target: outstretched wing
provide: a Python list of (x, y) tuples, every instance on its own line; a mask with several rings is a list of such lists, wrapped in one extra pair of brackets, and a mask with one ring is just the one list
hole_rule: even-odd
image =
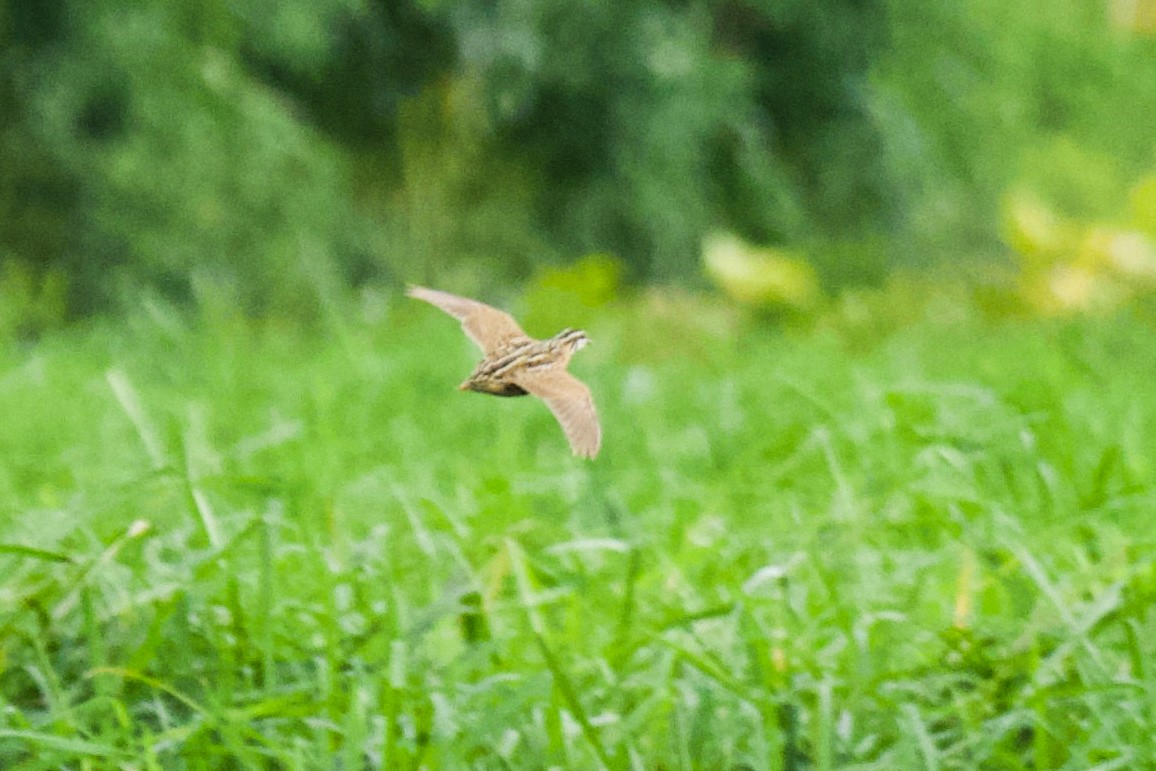
[(512, 338), (526, 336), (513, 317), (502, 311), (480, 302), (441, 291), (411, 285), (407, 290), (407, 295), (430, 303), (461, 321), (464, 332), (489, 355)]
[(586, 385), (563, 369), (531, 370), (521, 371), (512, 377), (514, 382), (531, 394), (542, 399), (552, 412), (561, 426), (575, 455), (592, 458), (598, 454), (601, 442), (601, 429), (590, 391)]

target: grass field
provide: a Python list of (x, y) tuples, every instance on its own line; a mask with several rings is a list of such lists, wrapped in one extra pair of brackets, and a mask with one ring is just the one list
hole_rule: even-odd
[(592, 385), (606, 428), (603, 454), (594, 462), (575, 460), (543, 405), (455, 392), (476, 356), (449, 318), (398, 299), (318, 333), (224, 319), (188, 323), (160, 309), (119, 325), (70, 330), (31, 347), (6, 344), (0, 358), (0, 768), (536, 768), (739, 769), (1156, 768), (1156, 338), (1151, 327), (1129, 318), (1065, 323), (926, 322), (857, 343), (836, 332), (784, 332), (718, 315), (698, 324), (680, 306), (612, 311), (588, 328), (594, 341), (572, 368)]

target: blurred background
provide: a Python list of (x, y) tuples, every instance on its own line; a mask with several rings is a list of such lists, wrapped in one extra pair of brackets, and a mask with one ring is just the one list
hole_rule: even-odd
[(0, 335), (26, 337), (97, 314), (118, 314), (147, 300), (191, 308), (234, 307), (256, 315), (318, 316), (330, 301), (417, 281), (490, 296), (502, 287), (560, 287), (596, 304), (641, 284), (684, 285), (774, 312), (813, 315), (879, 288), (922, 298), (926, 283), (953, 287), (993, 312), (1055, 315), (1146, 303), (1156, 281), (1156, 0), (876, 0), (297, 0), (11, 0), (0, 5)]

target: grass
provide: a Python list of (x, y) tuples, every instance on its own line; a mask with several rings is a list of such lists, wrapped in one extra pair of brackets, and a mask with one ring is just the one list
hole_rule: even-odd
[(164, 311), (0, 351), (0, 767), (23, 768), (833, 768), (1135, 768), (1156, 766), (1156, 457), (1156, 347), (1150, 326), (1128, 318), (1070, 323), (924, 323), (856, 345), (839, 333), (784, 333), (708, 313), (699, 323), (678, 302), (616, 311), (589, 327), (595, 343), (576, 358), (575, 370), (592, 384), (607, 427), (603, 454), (593, 464), (574, 459), (542, 405), (454, 392), (475, 356), (450, 321), (428, 308), (386, 303), (375, 314), (333, 323), (325, 335), (225, 319), (188, 324)]

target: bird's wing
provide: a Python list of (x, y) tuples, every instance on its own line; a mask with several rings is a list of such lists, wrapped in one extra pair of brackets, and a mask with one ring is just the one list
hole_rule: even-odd
[(513, 375), (514, 382), (531, 394), (542, 399), (553, 413), (563, 430), (575, 455), (592, 458), (598, 454), (601, 442), (601, 429), (589, 387), (563, 369), (548, 369), (540, 370), (528, 369)]
[(411, 285), (407, 290), (407, 295), (430, 303), (462, 322), (463, 331), (488, 355), (512, 338), (526, 336), (513, 317), (502, 311), (480, 302), (441, 291)]

